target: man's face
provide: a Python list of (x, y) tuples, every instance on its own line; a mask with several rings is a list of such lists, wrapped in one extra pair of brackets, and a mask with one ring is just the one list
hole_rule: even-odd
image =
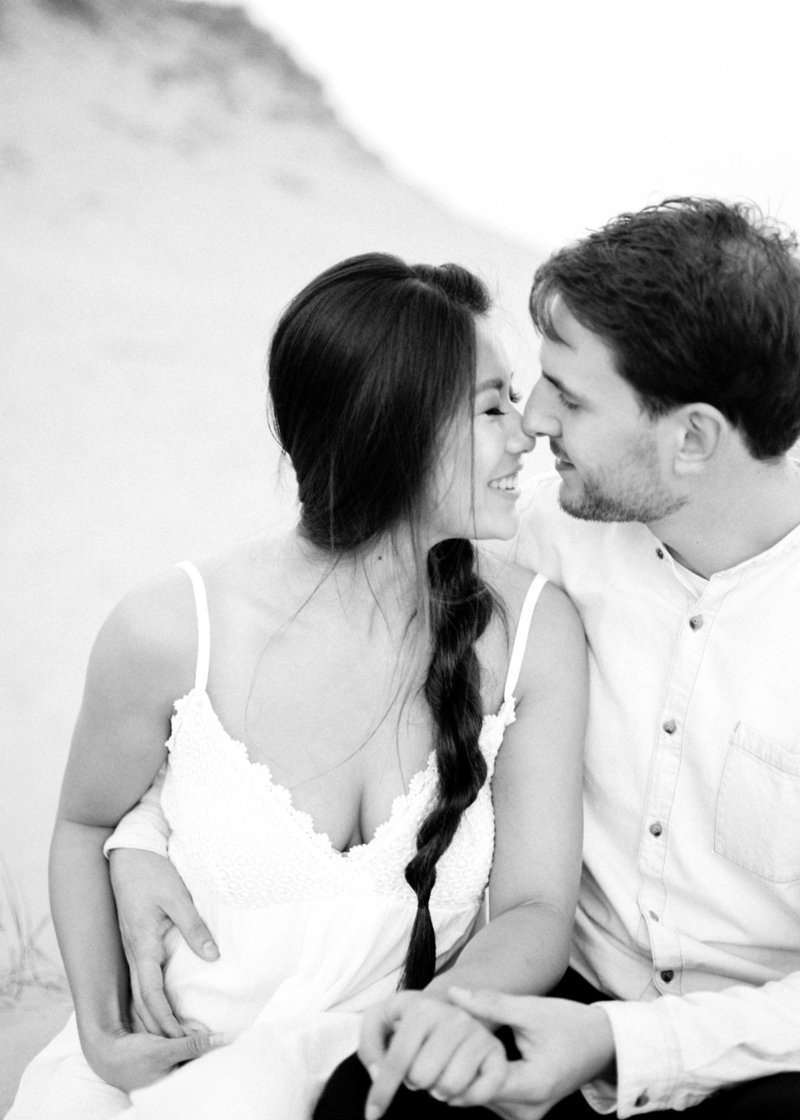
[(560, 504), (571, 515), (586, 520), (655, 522), (684, 505), (684, 499), (670, 487), (664, 449), (659, 438), (660, 421), (649, 418), (630, 385), (616, 372), (613, 351), (595, 334), (581, 325), (558, 298), (553, 309), (553, 324), (561, 342), (543, 338), (540, 354), (542, 373), (526, 405), (523, 423), (526, 433), (548, 437), (562, 481), (559, 496)]

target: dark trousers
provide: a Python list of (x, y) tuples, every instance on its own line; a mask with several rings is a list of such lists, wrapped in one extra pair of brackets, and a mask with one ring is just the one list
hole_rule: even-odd
[[(686, 1112), (664, 1111), (646, 1113), (648, 1120), (684, 1116), (695, 1120), (800, 1120), (800, 1072), (783, 1074), (743, 1083), (718, 1093)], [(314, 1111), (313, 1120), (363, 1120), (366, 1097), (370, 1086), (370, 1078), (355, 1054), (338, 1066), (328, 1082)], [(496, 1114), (485, 1108), (452, 1108), (435, 1100), (423, 1091), (410, 1091), (402, 1085), (385, 1115), (385, 1120), (444, 1120), (445, 1113), (453, 1120), (497, 1120)], [(569, 971), (552, 993), (554, 997), (570, 999), (586, 1004), (609, 998), (597, 991), (576, 973)], [(548, 1120), (597, 1120), (598, 1114), (591, 1109), (580, 1093), (575, 1093), (557, 1104), (548, 1114)], [(508, 1049), (514, 1044), (505, 1040)]]

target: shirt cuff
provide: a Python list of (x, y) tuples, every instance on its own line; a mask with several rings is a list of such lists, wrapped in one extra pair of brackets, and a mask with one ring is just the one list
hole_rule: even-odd
[(153, 784), (143, 797), (120, 821), (114, 831), (104, 844), (103, 852), (107, 859), (110, 851), (119, 848), (130, 848), (152, 852), (166, 858), (168, 854), (168, 842), (171, 830), (161, 808), (160, 797), (161, 788), (163, 784), (164, 773), (163, 767)]
[(614, 1036), (617, 1078), (616, 1085), (599, 1078), (584, 1086), (583, 1095), (593, 1109), (602, 1114), (615, 1110), (620, 1119), (656, 1111), (669, 1109), (671, 1096), (675, 1088), (679, 1066), (679, 1048), (667, 1021), (653, 1002), (625, 1001), (602, 1001), (597, 1004), (609, 1018)]

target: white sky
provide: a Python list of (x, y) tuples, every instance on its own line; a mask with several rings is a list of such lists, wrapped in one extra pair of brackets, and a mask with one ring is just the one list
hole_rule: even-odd
[(715, 194), (730, 198), (749, 198), (795, 227), (800, 226), (800, 4), (793, 0), (475, 0), (247, 0), (243, 5), (321, 79), (335, 108), (364, 141), (407, 178), (423, 186), (455, 210), (544, 246), (555, 245), (625, 209), (637, 208), (669, 194)]

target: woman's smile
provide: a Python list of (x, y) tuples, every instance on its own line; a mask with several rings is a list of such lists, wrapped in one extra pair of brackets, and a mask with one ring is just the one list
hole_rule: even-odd
[(489, 482), (489, 487), (500, 491), (509, 493), (515, 496), (519, 494), (518, 477), (519, 479), (519, 470)]

